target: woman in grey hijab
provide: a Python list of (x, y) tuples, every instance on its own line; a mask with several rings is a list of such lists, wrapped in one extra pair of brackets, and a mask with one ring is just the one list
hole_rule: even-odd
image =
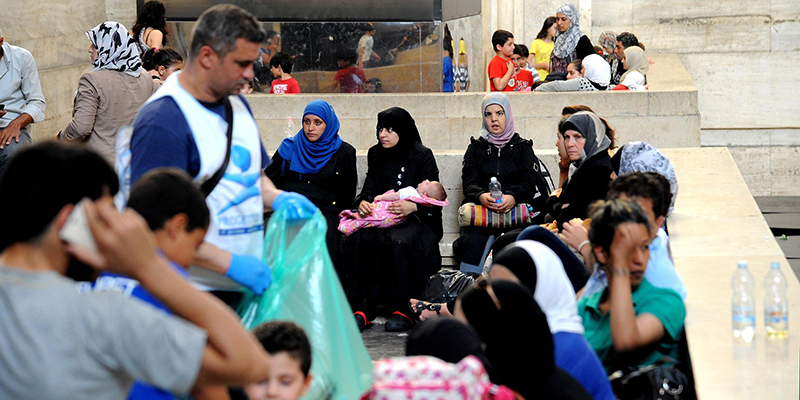
[(612, 143), (606, 132), (606, 126), (595, 113), (582, 111), (572, 115), (559, 124), (559, 134), (563, 137), (568, 156), (571, 162), (569, 177), (559, 197), (552, 196), (548, 201), (550, 216), (558, 222), (559, 231), (563, 224), (574, 218), (586, 219), (588, 206), (593, 202), (605, 198), (611, 178), (612, 169), (608, 150)]

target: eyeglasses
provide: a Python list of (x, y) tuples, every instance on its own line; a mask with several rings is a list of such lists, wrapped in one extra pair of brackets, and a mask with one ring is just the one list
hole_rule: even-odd
[(491, 285), (490, 280), (485, 277), (481, 276), (479, 279), (474, 282), (473, 287), (476, 290), (482, 290), (486, 292), (492, 300), (495, 306), (498, 311), (502, 309), (501, 303), (496, 296)]

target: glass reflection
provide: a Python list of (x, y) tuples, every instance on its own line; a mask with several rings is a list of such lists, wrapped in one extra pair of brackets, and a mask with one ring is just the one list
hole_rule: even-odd
[[(288, 23), (263, 23), (268, 35), (262, 46), (260, 58), (253, 67), (257, 81), (253, 85), (254, 92), (269, 92), (271, 82), (275, 77), (269, 63), (272, 57), (279, 52), (287, 53), (292, 61), (291, 77), (297, 80), (302, 93), (365, 92), (369, 93), (442, 92), (442, 26), (438, 22), (378, 23), (324, 22), (316, 23), (292, 22)], [(186, 55), (194, 22), (173, 22), (168, 24), (173, 48)]]

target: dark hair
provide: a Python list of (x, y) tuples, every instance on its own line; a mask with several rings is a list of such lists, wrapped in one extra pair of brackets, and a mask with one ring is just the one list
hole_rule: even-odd
[(596, 54), (603, 56), (604, 52), (603, 48), (601, 46), (597, 45), (596, 45), (593, 47)]
[(640, 46), (637, 38), (634, 34), (627, 32), (623, 32), (616, 36), (616, 40), (622, 44), (623, 48), (627, 48), (633, 46)]
[(271, 41), (273, 38), (278, 36), (278, 33), (275, 31), (271, 29), (267, 30), (266, 29), (264, 41)]
[(647, 171), (649, 172), (644, 172), (644, 174), (651, 177), (660, 184), (663, 194), (663, 203), (660, 210), (658, 211), (654, 209), (656, 216), (664, 216), (666, 217), (669, 212), (669, 209), (672, 204), (673, 196), (671, 189), (671, 183), (667, 177), (659, 173), (651, 171)]
[(357, 60), (357, 53), (355, 50), (351, 49), (341, 49), (337, 54), (337, 60), (345, 61), (349, 63), (350, 64), (355, 64)]
[(502, 47), (509, 39), (514, 38), (513, 34), (511, 32), (504, 30), (498, 30), (493, 33), (491, 41), (493, 46), (493, 51), (498, 52), (497, 47), (498, 45)]
[(581, 71), (582, 67), (582, 59), (580, 58), (576, 58), (572, 60), (568, 65), (573, 65), (574, 68), (579, 72)]
[(365, 85), (367, 84), (371, 84), (375, 85), (376, 89), (376, 93), (381, 93), (382, 91), (382, 81), (378, 78), (376, 77), (368, 79), (365, 83)]
[(0, 206), (4, 210), (12, 210), (3, 217), (3, 227), (0, 231), (0, 253), (14, 243), (35, 241), (48, 228), (61, 209), (68, 204), (75, 204), (85, 197), (95, 200), (106, 194), (113, 195), (119, 190), (119, 184), (115, 171), (100, 155), (84, 146), (53, 141), (47, 141), (22, 149), (11, 158), (0, 181)]
[(281, 67), (284, 73), (291, 74), (292, 70), (293, 63), (291, 57), (287, 54), (282, 52), (278, 52), (270, 58), (269, 65), (274, 68)]
[(607, 195), (607, 199), (617, 199), (623, 194), (631, 198), (641, 198), (650, 199), (652, 202), (653, 211), (656, 217), (661, 216), (666, 216), (669, 203), (664, 208), (664, 189), (661, 183), (654, 177), (641, 172), (632, 172), (621, 175), (615, 180), (611, 182)]
[(149, 28), (153, 28), (162, 32), (163, 36), (162, 42), (165, 46), (168, 42), (167, 37), (165, 10), (164, 4), (156, 0), (145, 2), (138, 14), (135, 22), (132, 28), (133, 39), (138, 41), (142, 30)]
[(292, 359), (299, 361), (302, 372), (307, 377), (309, 373), (312, 361), (312, 352), (310, 343), (308, 337), (301, 327), (290, 321), (271, 321), (259, 325), (253, 332), (256, 337), (267, 352), (272, 355), (282, 352), (287, 352)]
[(519, 55), (523, 58), (527, 58), (529, 56), (529, 52), (528, 47), (522, 44), (517, 44), (516, 46), (515, 44), (514, 54), (518, 54)]
[(622, 224), (630, 222), (645, 225), (649, 232), (650, 226), (649, 219), (641, 207), (637, 204), (632, 202), (615, 199), (614, 200), (598, 201), (592, 204), (590, 208), (591, 224), (589, 232), (589, 237), (590, 243), (594, 246), (599, 246), (609, 253), (611, 246), (617, 227)]
[(573, 105), (569, 106), (565, 106), (562, 110), (562, 118), (564, 118), (581, 111), (585, 111), (594, 112), (589, 106), (583, 105)]
[(158, 49), (152, 48), (147, 50), (143, 56), (143, 68), (147, 71), (154, 70), (161, 66), (167, 68), (179, 62), (183, 62), (183, 57), (175, 50), (171, 48)]
[(544, 22), (542, 27), (536, 37), (536, 39), (543, 39), (547, 37), (547, 32), (552, 25), (556, 24), (556, 18), (553, 16), (551, 16), (546, 18)]
[(193, 30), (189, 55), (190, 59), (198, 55), (202, 47), (209, 46), (222, 58), (236, 47), (236, 41), (241, 38), (249, 42), (260, 44), (264, 41), (265, 33), (260, 24), (252, 14), (237, 6), (229, 4), (221, 4), (208, 8), (199, 18)]
[(370, 23), (365, 23), (362, 27), (362, 28), (365, 33), (368, 32), (375, 31), (375, 29), (374, 24)]
[(205, 202), (205, 197), (198, 187), (194, 183), (185, 171), (175, 168), (155, 168), (142, 176), (132, 187), (127, 207), (136, 211), (147, 221), (148, 225), (152, 231), (161, 230), (169, 219), (181, 213), (187, 216), (187, 224), (186, 231), (191, 232), (197, 229), (207, 229), (210, 221), (209, 210)]

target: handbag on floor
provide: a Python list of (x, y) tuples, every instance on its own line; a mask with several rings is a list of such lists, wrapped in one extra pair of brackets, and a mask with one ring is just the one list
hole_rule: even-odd
[(679, 362), (669, 357), (663, 357), (651, 365), (640, 367), (628, 367), (612, 373), (609, 378), (616, 396), (621, 400), (694, 400), (694, 390), (687, 375), (682, 371)]

